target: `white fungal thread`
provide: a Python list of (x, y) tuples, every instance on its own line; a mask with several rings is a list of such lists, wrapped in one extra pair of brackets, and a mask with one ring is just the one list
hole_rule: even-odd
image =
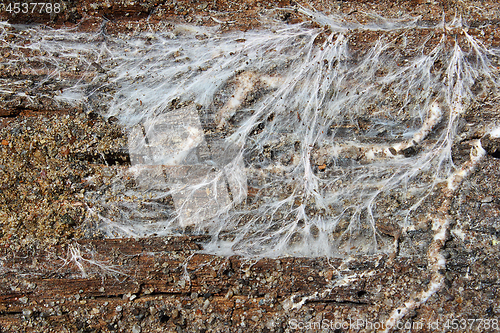
[(426, 288), (406, 302), (401, 307), (394, 309), (388, 320), (384, 324), (384, 332), (390, 332), (401, 319), (409, 312), (419, 307), (423, 304), (433, 295), (440, 290), (444, 282), (444, 276), (442, 272), (446, 269), (446, 259), (440, 252), (445, 244), (449, 231), (450, 221), (449, 210), (451, 206), (452, 197), (461, 182), (475, 169), (478, 164), (487, 154), (482, 147), (479, 140), (475, 140), (471, 145), (470, 161), (464, 163), (461, 168), (450, 175), (447, 181), (447, 187), (444, 188), (443, 193), (444, 201), (438, 209), (436, 213), (431, 214), (430, 218), (433, 223), (432, 229), (434, 232), (433, 240), (429, 247), (427, 255), (428, 259), (428, 267), (431, 274), (431, 280)]
[(67, 255), (66, 258), (62, 258), (63, 264), (59, 269), (59, 270), (64, 267), (75, 266), (80, 272), (82, 278), (85, 278), (89, 276), (89, 274), (96, 273), (100, 275), (104, 278), (106, 276), (112, 276), (116, 278), (119, 276), (125, 276), (127, 275), (123, 272), (116, 266), (103, 261), (98, 260), (95, 258), (95, 254), (91, 251), (86, 251), (86, 253), (82, 253), (81, 246), (77, 243), (68, 245)]

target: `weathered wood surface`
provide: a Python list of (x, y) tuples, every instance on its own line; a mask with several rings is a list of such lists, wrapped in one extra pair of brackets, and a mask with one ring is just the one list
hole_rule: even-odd
[[(128, 331), (140, 328), (144, 331), (248, 331), (255, 327), (259, 331), (284, 331), (300, 321), (306, 324), (315, 322), (343, 324), (350, 318), (364, 321), (350, 327), (350, 331), (373, 331), (368, 324), (382, 323), (390, 309), (426, 285), (430, 277), (425, 260), (417, 257), (390, 259), (386, 256), (359, 257), (351, 260), (288, 258), (250, 261), (235, 257), (218, 257), (198, 253), (200, 238), (173, 237), (167, 238), (100, 240), (83, 240), (78, 242), (82, 257), (106, 266), (101, 268), (89, 262), (79, 261), (85, 269), (85, 279), (75, 261), (71, 261), (67, 250), (60, 247), (49, 252), (39, 249), (31, 253), (13, 253), (2, 249), (2, 270), (0, 300), (0, 324), (8, 331), (49, 331), (49, 327), (57, 331)], [(483, 262), (471, 264), (462, 253), (449, 261), (447, 276), (447, 287), (408, 320), (414, 325), (439, 321), (442, 327), (445, 318), (477, 316), (486, 319), (497, 319), (499, 255), (483, 252), (472, 255)], [(419, 331), (432, 331), (426, 328)]]
[[(183, 237), (139, 239), (81, 239), (76, 232), (66, 232), (71, 223), (78, 223), (78, 194), (66, 191), (63, 185), (51, 183), (42, 174), (35, 180), (28, 180), (16, 174), (17, 166), (1, 174), (0, 189), (4, 197), (9, 188), (18, 188), (20, 197), (29, 195), (36, 183), (51, 209), (60, 215), (68, 214), (76, 221), (38, 230), (43, 238), (46, 232), (61, 237), (59, 245), (26, 245), (10, 229), (2, 227), (2, 248), (0, 252), (0, 327), (2, 332), (97, 332), (102, 331), (141, 332), (233, 332), (244, 331), (283, 332), (324, 323), (331, 332), (371, 332), (388, 318), (390, 312), (426, 286), (430, 278), (426, 260), (426, 248), (417, 248), (412, 258), (380, 256), (355, 257), (349, 260), (290, 258), (249, 261), (236, 257), (219, 257), (200, 253), (203, 237)], [(456, 223), (464, 226), (462, 232), (450, 235), (444, 251), (448, 261), (445, 286), (421, 307), (403, 320), (422, 332), (446, 331), (445, 324), (447, 319), (498, 320), (500, 315), (500, 264), (498, 248), (500, 206), (498, 184), (500, 165), (496, 148), (457, 194), (450, 213)], [(292, 5), (289, 1), (209, 1), (198, 4), (187, 1), (169, 2), (147, 1), (98, 3), (82, 1), (66, 3), (65, 11), (57, 15), (15, 15), (0, 11), (0, 19), (15, 23), (43, 23), (53, 27), (76, 26), (82, 31), (98, 31), (104, 27), (107, 33), (131, 32), (156, 26), (161, 29), (165, 21), (210, 25), (223, 21), (222, 29), (248, 29), (260, 25), (259, 14), (264, 8), (275, 8)], [(482, 36), (489, 45), (498, 46), (500, 42), (499, 16), (500, 6), (496, 1), (474, 2), (441, 2), (403, 1), (391, 3), (362, 1), (318, 3), (314, 7), (350, 15), (353, 20), (362, 19), (364, 12), (371, 11), (395, 17), (405, 14), (422, 17), (422, 21), (439, 22), (444, 12), (449, 18), (458, 13), (468, 19), (471, 35)], [(112, 161), (129, 164), (121, 151), (106, 152), (69, 149), (84, 139), (86, 134), (103, 131), (100, 126), (110, 121), (89, 116), (80, 135), (73, 129), (59, 151), (68, 160), (66, 172), (76, 179), (80, 177), (79, 164), (90, 163), (89, 172), (104, 169), (101, 152)], [(0, 109), (0, 128), (10, 129), (13, 122), (40, 120), (45, 116), (51, 124), (60, 123), (63, 115), (76, 113), (70, 109), (54, 109), (42, 100), (35, 108), (20, 100), (3, 103)], [(23, 219), (19, 229), (28, 229), (42, 218), (31, 212), (24, 217), (20, 212), (29, 208), (26, 203), (9, 198), (2, 202), (0, 219), (3, 223), (16, 213)], [(18, 156), (27, 147), (15, 146), (13, 136), (0, 138), (4, 154)], [(378, 32), (355, 33), (351, 42), (354, 49), (378, 38)], [(35, 146), (27, 168), (53, 163)], [(16, 79), (25, 74), (14, 68), (3, 67), (0, 75), (2, 79)], [(494, 327), (486, 328), (475, 321), (462, 332), (498, 332)], [(401, 237), (402, 243), (431, 235), (417, 230)], [(481, 114), (492, 119), (499, 115), (496, 107), (483, 105)], [(477, 124), (485, 120), (470, 112), (465, 118), (468, 123)], [(282, 19), (291, 22), (301, 20), (294, 13)], [(80, 250), (81, 258), (71, 259), (72, 250)], [(2, 57), (8, 59), (9, 49), (1, 49)], [(27, 202), (33, 207), (44, 204), (36, 200)], [(112, 136), (115, 129), (107, 129), (103, 136)], [(36, 81), (39, 77), (28, 73), (27, 78)], [(417, 42), (420, 33), (416, 30), (414, 37)], [(463, 156), (467, 155), (469, 148), (465, 146)], [(68, 79), (76, 74), (67, 72)]]
[[(310, 307), (318, 308), (320, 313), (327, 315), (326, 307), (340, 309), (377, 307), (380, 302), (378, 286), (391, 284), (393, 274), (425, 275), (425, 263), (416, 259), (399, 259), (387, 265), (389, 259), (384, 256), (360, 258), (351, 264), (342, 264), (342, 260), (291, 258), (254, 260), (250, 261), (235, 257), (224, 258), (198, 253), (200, 239), (184, 237), (167, 238), (100, 240), (83, 240), (78, 242), (82, 258), (94, 261), (104, 266), (100, 267), (90, 262), (81, 261), (72, 261), (69, 252), (61, 247), (52, 250), (48, 253), (40, 249), (31, 253), (3, 253), (3, 282), (0, 297), (0, 323), (9, 327), (25, 326), (28, 321), (35, 326), (45, 323), (55, 329), (65, 327), (71, 330), (73, 325), (97, 329), (118, 324), (120, 318), (133, 318), (134, 311), (141, 313), (145, 322), (172, 329), (176, 327), (193, 328), (198, 320), (205, 322), (215, 314), (223, 324), (235, 328), (245, 321), (249, 325), (256, 325), (259, 320), (267, 324), (277, 314), (285, 313), (295, 307), (299, 310), (302, 298)], [(351, 277), (332, 289), (332, 281), (341, 279), (342, 271)], [(82, 264), (87, 276), (83, 278), (83, 271), (77, 267), (77, 262)]]

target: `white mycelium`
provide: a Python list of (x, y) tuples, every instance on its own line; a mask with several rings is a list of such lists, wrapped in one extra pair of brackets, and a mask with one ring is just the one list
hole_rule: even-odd
[[(26, 29), (23, 34), (29, 37), (23, 47), (37, 51), (31, 60), (51, 64), (45, 68), (26, 68), (68, 86), (53, 98), (60, 103), (80, 103), (108, 117), (115, 116), (128, 134), (132, 168), (118, 167), (111, 186), (87, 195), (90, 216), (107, 237), (184, 234), (208, 234), (212, 239), (205, 247), (207, 252), (253, 256), (343, 256), (350, 253), (393, 252), (393, 240), (378, 227), (384, 223), (403, 230), (415, 224), (417, 210), (435, 190), (437, 185), (446, 182), (450, 191), (455, 190), (470, 170), (453, 162), (451, 150), (458, 133), (460, 119), (476, 99), (477, 84), (485, 90), (497, 90), (499, 49), (487, 48), (467, 30), (460, 20), (444, 21), (434, 26), (420, 26), (417, 18), (387, 19), (374, 15), (367, 24), (350, 23), (342, 18), (299, 7), (299, 12), (323, 28), (312, 27), (308, 22), (288, 25), (268, 19), (260, 29), (243, 32), (218, 33), (216, 28), (177, 26), (169, 31), (123, 36), (81, 33), (71, 30)], [(360, 51), (350, 49), (351, 36), (377, 30), (380, 36)], [(414, 45), (410, 56), (402, 56), (398, 50), (405, 47), (406, 34), (420, 28), (422, 45)], [(14, 94), (17, 88), (11, 83), (0, 87), (3, 94)], [(483, 129), (498, 137), (498, 129)], [(135, 180), (135, 186), (125, 185), (127, 179)], [(15, 44), (12, 52), (21, 52)]]

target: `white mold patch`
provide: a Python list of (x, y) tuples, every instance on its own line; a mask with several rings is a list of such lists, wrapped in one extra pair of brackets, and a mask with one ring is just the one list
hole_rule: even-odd
[[(394, 229), (413, 228), (419, 209), (439, 185), (447, 184), (447, 191), (455, 191), (485, 153), (477, 142), (472, 143), (469, 161), (456, 166), (451, 153), (459, 131), (461, 118), (476, 99), (474, 85), (480, 82), (485, 90), (498, 92), (500, 49), (486, 47), (460, 20), (444, 21), (434, 26), (420, 26), (418, 18), (387, 19), (374, 14), (363, 24), (299, 7), (305, 21), (312, 21), (317, 24), (287, 24), (269, 19), (258, 29), (245, 32), (220, 33), (216, 28), (176, 25), (169, 31), (125, 36), (83, 33), (68, 29), (25, 28), (23, 48), (35, 51), (25, 64), (46, 63), (47, 80), (58, 80), (65, 89), (52, 96), (56, 103), (78, 105), (116, 119), (127, 133), (131, 164), (130, 169), (120, 168), (105, 187), (86, 193), (90, 216), (107, 237), (192, 234), (210, 235), (211, 241), (205, 248), (212, 253), (241, 255), (250, 257), (309, 256), (348, 256), (352, 254), (395, 252), (395, 236), (381, 231), (379, 226), (389, 220)], [(422, 41), (403, 57), (398, 50), (404, 46), (397, 35), (410, 34), (418, 27)], [(366, 44), (363, 50), (351, 50), (350, 38), (365, 31), (375, 31), (380, 38)], [(6, 96), (18, 89), (0, 82), (0, 94)], [(435, 219), (440, 240), (448, 229)], [(496, 127), (489, 132), (494, 138), (500, 135), (500, 129)], [(18, 92), (18, 98), (31, 98), (27, 91)], [(12, 52), (22, 52), (13, 43)], [(40, 71), (27, 65), (26, 71)]]

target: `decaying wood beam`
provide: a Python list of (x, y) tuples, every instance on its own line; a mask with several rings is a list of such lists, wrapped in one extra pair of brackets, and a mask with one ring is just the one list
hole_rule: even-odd
[[(418, 260), (403, 259), (387, 266), (388, 257), (359, 258), (347, 266), (340, 260), (294, 258), (247, 260), (237, 257), (221, 257), (200, 253), (204, 237), (184, 237), (96, 240), (81, 240), (72, 245), (55, 247), (49, 250), (38, 249), (32, 253), (12, 253), (2, 249), (2, 286), (0, 294), (0, 324), (10, 328), (23, 326), (29, 321), (34, 326), (50, 323), (52, 328), (71, 328), (85, 312), (85, 322), (81, 324), (88, 329), (101, 329), (119, 325), (120, 319), (126, 316), (141, 317), (141, 321), (156, 323), (162, 327), (173, 329), (177, 326), (188, 329), (195, 327), (198, 320), (207, 320), (213, 312), (228, 328), (246, 320), (257, 321), (255, 315), (268, 322), (282, 310), (298, 312), (305, 303), (325, 313), (326, 307), (337, 308), (375, 307), (379, 302), (376, 287), (386, 279), (390, 271), (395, 269), (404, 272), (419, 271), (424, 264)], [(71, 247), (78, 247), (80, 258), (71, 257)], [(349, 271), (349, 277), (343, 276), (342, 265), (345, 272)], [(78, 267), (78, 263), (82, 264), (84, 272)], [(142, 314), (133, 316), (134, 311)], [(282, 321), (288, 319), (280, 315)]]

